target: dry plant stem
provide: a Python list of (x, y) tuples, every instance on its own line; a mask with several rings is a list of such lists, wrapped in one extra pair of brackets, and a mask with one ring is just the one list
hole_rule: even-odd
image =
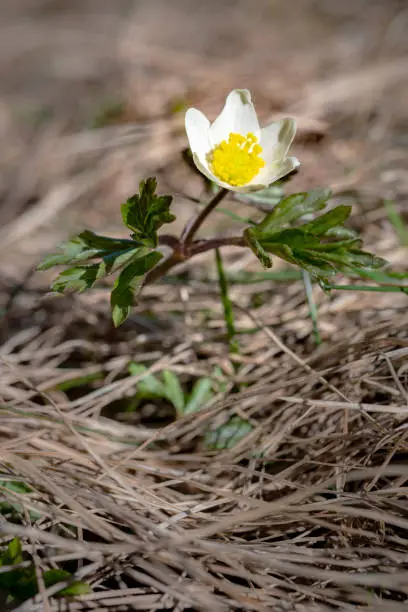
[(182, 233), (181, 240), (182, 244), (188, 246), (192, 241), (196, 233), (199, 229), (208, 216), (212, 211), (227, 194), (228, 190), (222, 187), (220, 190), (201, 211), (200, 210), (197, 216), (187, 223)]

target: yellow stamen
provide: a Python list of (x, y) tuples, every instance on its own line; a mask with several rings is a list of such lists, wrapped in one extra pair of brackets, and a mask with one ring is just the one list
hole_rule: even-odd
[(257, 139), (253, 133), (249, 133), (245, 136), (237, 133), (230, 133), (228, 141), (224, 140), (217, 145), (207, 156), (207, 160), (212, 171), (215, 176), (222, 181), (232, 186), (240, 186), (248, 184), (258, 173), (260, 169), (265, 166), (265, 162), (261, 157), (262, 148), (258, 143)]

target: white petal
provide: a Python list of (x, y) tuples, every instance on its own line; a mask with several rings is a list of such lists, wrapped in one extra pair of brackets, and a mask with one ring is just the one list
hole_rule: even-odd
[(254, 182), (250, 182), (249, 184), (239, 187), (229, 188), (233, 191), (240, 193), (244, 193), (255, 192), (266, 188), (269, 185), (262, 183)]
[(230, 190), (234, 190), (234, 188), (228, 184), (224, 182), (219, 180), (211, 171), (209, 167), (205, 157), (201, 157), (197, 154), (193, 153), (193, 159), (196, 166), (199, 171), (210, 180), (222, 187)]
[(300, 165), (299, 160), (295, 157), (287, 157), (283, 160), (280, 160), (265, 166), (253, 180), (248, 185), (263, 183), (262, 184), (266, 187), (287, 175)]
[(275, 161), (285, 158), (296, 133), (296, 123), (294, 119), (289, 118), (285, 118), (272, 123), (268, 126), (261, 129), (261, 138), (260, 143), (263, 149), (262, 156), (266, 163), (268, 165)]
[(210, 122), (202, 112), (194, 108), (191, 108), (187, 110), (185, 118), (185, 126), (190, 148), (192, 152), (204, 157), (211, 148), (209, 140), (209, 136)]
[(232, 91), (228, 96), (224, 107), (222, 111), (210, 128), (210, 139), (212, 146), (215, 146), (223, 140), (228, 140), (229, 133), (238, 133), (245, 136), (249, 132), (253, 133), (259, 141), (260, 135), (260, 130), (256, 112), (252, 103), (250, 92), (245, 89), (237, 90)]

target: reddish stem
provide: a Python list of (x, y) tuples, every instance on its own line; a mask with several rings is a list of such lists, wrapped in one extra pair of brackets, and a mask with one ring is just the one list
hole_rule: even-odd
[(144, 284), (150, 284), (167, 273), (172, 268), (178, 264), (189, 259), (197, 254), (225, 246), (232, 246), (245, 247), (246, 245), (244, 238), (238, 236), (226, 238), (203, 239), (193, 242), (194, 236), (208, 216), (228, 193), (227, 189), (222, 188), (198, 214), (190, 221), (186, 225), (182, 233), (180, 241), (175, 236), (163, 234), (159, 238), (159, 244), (171, 247), (174, 252), (164, 259), (146, 275)]
[(182, 233), (181, 238), (181, 244), (187, 247), (191, 244), (196, 233), (208, 216), (212, 211), (226, 195), (228, 192), (228, 190), (222, 187), (219, 191), (210, 201), (192, 220), (187, 223)]
[(150, 284), (167, 273), (171, 269), (178, 264), (188, 260), (198, 254), (211, 250), (225, 246), (232, 246), (243, 247), (247, 246), (244, 237), (234, 236), (233, 237), (219, 238), (200, 240), (193, 242), (190, 247), (187, 254), (184, 253), (181, 248), (182, 246), (179, 242), (173, 253), (164, 259), (146, 275), (144, 285)]
[(163, 245), (168, 246), (176, 250), (178, 249), (180, 245), (180, 241), (177, 237), (172, 235), (163, 234), (159, 236), (159, 245)]
[(219, 248), (225, 246), (232, 246), (243, 247), (247, 246), (247, 245), (243, 236), (234, 236), (232, 237), (221, 238), (205, 239), (196, 241), (192, 243), (190, 251), (191, 256), (214, 249)]

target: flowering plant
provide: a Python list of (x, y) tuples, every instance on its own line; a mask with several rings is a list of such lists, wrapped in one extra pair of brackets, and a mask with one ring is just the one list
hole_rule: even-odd
[[(173, 197), (156, 195), (156, 178), (150, 178), (140, 183), (139, 192), (131, 196), (121, 207), (123, 222), (130, 233), (128, 240), (102, 236), (87, 230), (60, 246), (60, 252), (49, 256), (39, 265), (42, 270), (59, 265), (70, 266), (59, 274), (52, 286), (54, 292), (74, 291), (81, 292), (90, 288), (100, 279), (118, 273), (111, 294), (113, 323), (117, 326), (126, 320), (136, 297), (143, 286), (163, 276), (176, 265), (206, 251), (230, 245), (251, 249), (264, 267), (272, 267), (272, 257), (276, 256), (300, 268), (325, 289), (330, 289), (329, 279), (338, 273), (371, 280), (394, 290), (408, 291), (408, 285), (401, 284), (408, 274), (386, 273), (380, 270), (387, 264), (384, 260), (363, 250), (361, 238), (344, 224), (351, 212), (351, 206), (339, 205), (320, 214), (328, 205), (331, 194), (327, 188), (280, 197), (271, 207), (271, 185), (296, 170), (299, 165), (298, 159), (287, 155), (296, 131), (295, 121), (288, 117), (261, 129), (248, 90), (233, 90), (228, 96), (222, 112), (212, 124), (199, 110), (191, 108), (187, 111), (185, 121), (187, 135), (194, 162), (197, 168), (218, 190), (205, 207), (187, 223), (180, 237), (157, 233), (163, 225), (172, 222), (176, 217), (169, 211)], [(250, 221), (239, 236), (196, 239), (196, 233), (209, 215), (229, 192), (243, 193), (249, 202), (261, 197), (268, 202), (268, 212), (260, 222)], [(164, 245), (171, 248), (171, 254), (165, 258), (160, 248)]]
[(288, 157), (287, 153), (296, 133), (296, 125), (294, 119), (286, 118), (272, 123), (264, 128), (260, 128), (257, 116), (248, 90), (234, 90), (228, 95), (224, 108), (212, 125), (206, 117), (199, 110), (192, 108), (187, 111), (185, 121), (187, 134), (194, 161), (200, 172), (224, 189), (240, 192), (251, 192), (263, 189), (280, 179), (299, 166), (299, 162), (296, 157)]

